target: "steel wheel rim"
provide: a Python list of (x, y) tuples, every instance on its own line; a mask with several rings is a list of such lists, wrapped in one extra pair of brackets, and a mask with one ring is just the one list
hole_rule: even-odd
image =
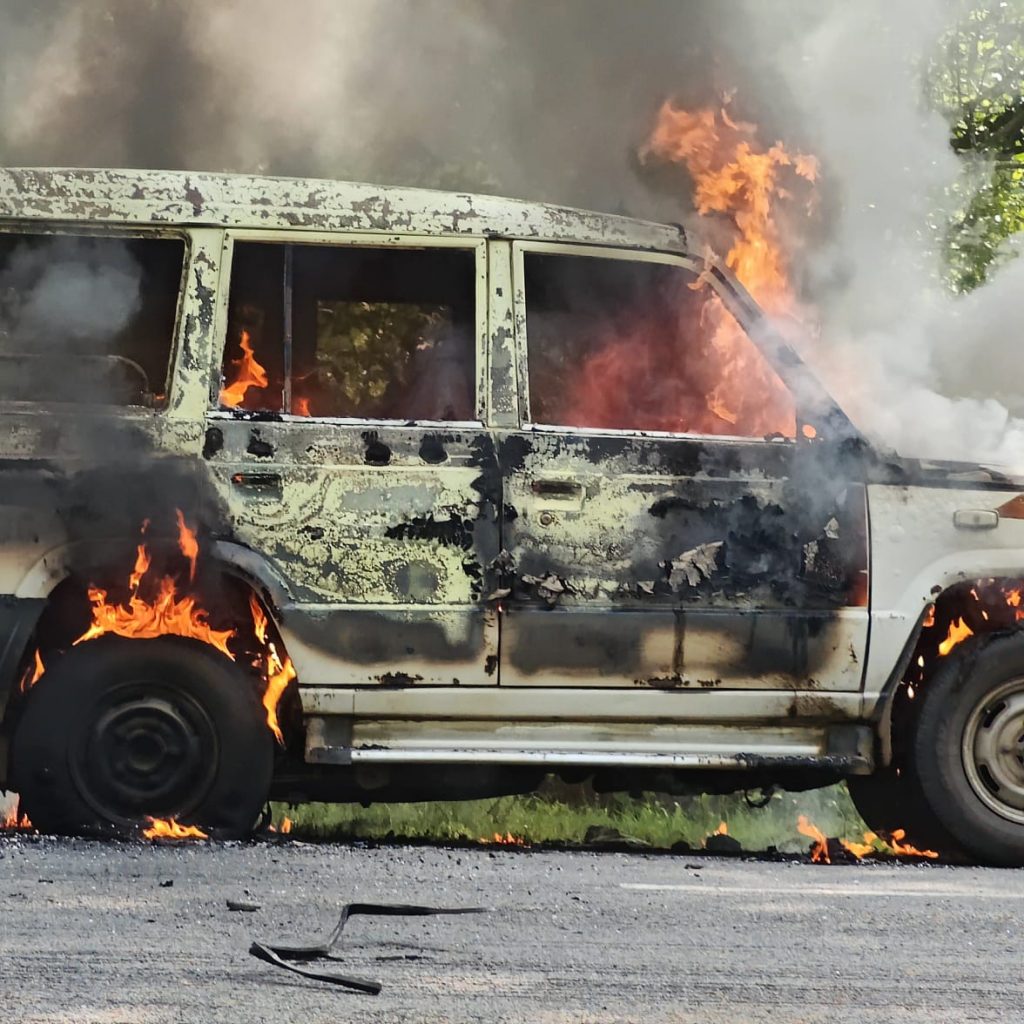
[(215, 775), (219, 752), (215, 725), (200, 703), (182, 690), (159, 682), (132, 681), (111, 688), (83, 719), (69, 753), (71, 774), (83, 799), (100, 818), (122, 826), (134, 823), (145, 817), (184, 817), (197, 808), (210, 789)]
[(1005, 683), (984, 696), (970, 712), (964, 729), (961, 753), (967, 780), (975, 794), (988, 808), (1008, 821), (1024, 826), (1024, 678), (1016, 678)]

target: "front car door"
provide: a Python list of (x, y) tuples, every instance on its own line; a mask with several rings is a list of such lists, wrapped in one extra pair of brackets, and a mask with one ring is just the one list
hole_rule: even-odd
[(868, 631), (866, 510), (863, 484), (846, 480), (827, 454), (831, 449), (800, 416), (792, 394), (728, 309), (737, 306), (700, 263), (671, 255), (526, 242), (511, 246), (521, 426), (502, 438), (504, 586), (500, 673), (502, 685), (630, 687), (664, 689), (773, 689), (854, 691), (860, 687)]

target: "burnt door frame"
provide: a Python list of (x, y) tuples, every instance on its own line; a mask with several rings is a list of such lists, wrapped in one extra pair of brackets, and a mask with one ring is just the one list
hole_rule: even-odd
[[(500, 665), (502, 685), (635, 687), (659, 689), (786, 689), (854, 692), (861, 688), (868, 636), (866, 499), (862, 482), (836, 485), (829, 446), (804, 439), (778, 440), (537, 425), (530, 418), (524, 255), (531, 252), (669, 264), (701, 275), (705, 262), (672, 254), (520, 240), (509, 244), (520, 426), (500, 433), (497, 448), (503, 481), (502, 545), (506, 549)], [(823, 578), (840, 522), (848, 561), (856, 565), (857, 585)], [(710, 274), (704, 277), (744, 329), (747, 311)], [(779, 371), (762, 341), (750, 339)], [(702, 549), (712, 561), (702, 567)]]
[[(479, 464), (492, 444), (485, 424), (490, 391), (486, 385), (488, 308), (487, 245), (485, 239), (236, 229), (225, 232), (210, 369), (205, 460), (235, 517), (234, 535), (226, 540), (250, 551), (285, 593), (278, 624), (302, 686), (407, 686), (495, 685), (498, 642), (497, 615), (486, 600), (494, 585), (492, 564), (498, 549), (497, 495), (481, 494)], [(337, 248), (458, 249), (474, 252), (475, 419), (471, 422), (379, 420), (236, 412), (219, 408), (222, 368), (227, 335), (234, 242), (288, 246), (320, 245)]]

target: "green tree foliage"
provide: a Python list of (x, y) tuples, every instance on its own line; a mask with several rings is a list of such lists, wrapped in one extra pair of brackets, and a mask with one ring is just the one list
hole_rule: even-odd
[(1007, 240), (1024, 229), (1024, 0), (961, 0), (957, 18), (925, 72), (930, 101), (949, 120), (951, 146), (968, 161), (968, 169), (955, 191), (963, 199), (949, 226), (944, 245), (952, 284), (957, 291), (968, 291), (984, 282), (992, 268), (1009, 258), (1013, 250)]

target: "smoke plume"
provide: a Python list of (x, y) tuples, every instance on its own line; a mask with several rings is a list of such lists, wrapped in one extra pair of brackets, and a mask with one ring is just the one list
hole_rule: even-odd
[(0, 0), (5, 31), (0, 42), (0, 161), (6, 164), (163, 167), (336, 177), (511, 194), (687, 223), (699, 231), (679, 169), (642, 166), (636, 157), (662, 100), (669, 96), (680, 106), (712, 105), (733, 89), (738, 113), (760, 125), (765, 137), (820, 156), (822, 167), (822, 223), (797, 248), (800, 297), (819, 312), (817, 340), (805, 343), (808, 359), (861, 427), (905, 453), (1024, 464), (1024, 387), (1019, 376), (1018, 297), (1024, 285), (1024, 261), (1017, 260), (976, 293), (955, 299), (941, 283), (936, 236), (948, 213), (944, 190), (964, 172), (948, 143), (948, 126), (924, 104), (916, 68), (957, 11), (960, 0), (720, 2), (561, 0), (235, 0), (205, 6), (190, 0), (108, 0), (86, 5), (67, 0)]

